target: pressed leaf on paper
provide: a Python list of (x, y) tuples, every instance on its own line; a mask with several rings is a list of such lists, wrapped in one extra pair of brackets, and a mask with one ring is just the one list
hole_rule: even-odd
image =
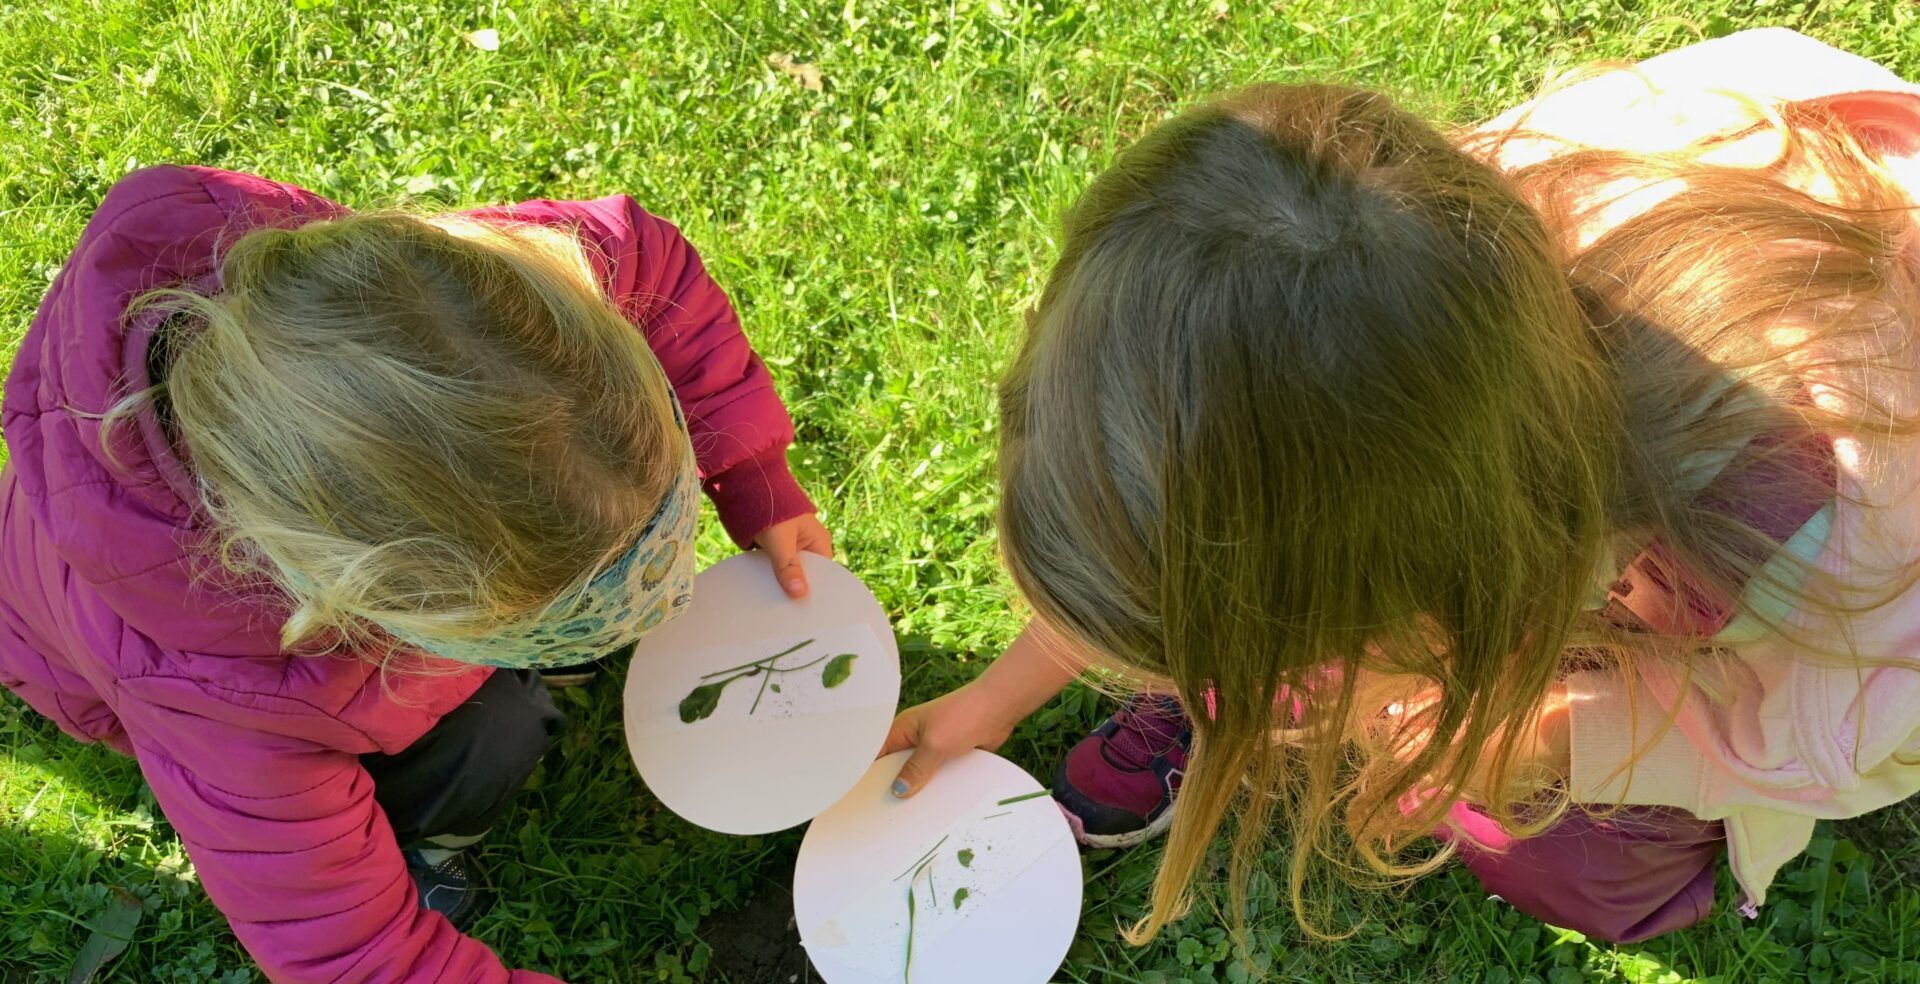
[(826, 665), (822, 673), (822, 683), (828, 689), (834, 688), (845, 682), (850, 676), (852, 665), (858, 655), (851, 653), (844, 653), (833, 657)]
[(716, 710), (726, 684), (722, 682), (705, 684), (695, 688), (679, 705), (679, 718), (684, 723), (692, 723), (709, 717)]

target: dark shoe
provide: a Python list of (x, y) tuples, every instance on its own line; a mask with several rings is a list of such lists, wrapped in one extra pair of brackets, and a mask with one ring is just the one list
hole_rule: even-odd
[(631, 659), (636, 647), (636, 643), (628, 643), (593, 661), (571, 666), (542, 668), (537, 671), (549, 689), (559, 689), (587, 685), (598, 675), (601, 663), (611, 661), (626, 661)]
[(1158, 695), (1140, 695), (1130, 700), (1105, 723), (1075, 746), (1056, 770), (1052, 791), (1080, 842), (1096, 848), (1131, 847), (1163, 834), (1172, 823), (1172, 807), (1187, 763), (1192, 733), (1191, 724), (1177, 698)]
[(545, 668), (538, 670), (539, 675), (549, 689), (560, 689), (583, 686), (589, 683), (598, 675), (599, 667), (597, 663), (591, 662), (572, 666), (552, 668)]
[(402, 851), (416, 887), (422, 908), (442, 913), (458, 931), (465, 933), (491, 905), (492, 897), (484, 886), (480, 869), (467, 853), (427, 849)]

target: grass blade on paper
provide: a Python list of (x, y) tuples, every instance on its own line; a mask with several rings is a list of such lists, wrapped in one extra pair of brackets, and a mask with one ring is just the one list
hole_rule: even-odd
[(749, 716), (757, 712), (757, 709), (766, 692), (767, 688), (773, 679), (774, 673), (770, 669), (762, 675), (762, 682), (754, 700), (749, 710)]
[(919, 870), (944, 843), (949, 839), (949, 835), (943, 837), (937, 842), (919, 859), (905, 871), (893, 880), (897, 881), (908, 876), (917, 874)]
[(915, 883), (910, 881), (907, 890), (907, 899), (908, 921), (905, 963), (903, 973), (903, 984), (910, 984), (912, 967), (914, 926), (916, 917)]
[(764, 665), (778, 660), (814, 643), (815, 639), (807, 639), (788, 648), (772, 656), (756, 660), (748, 663), (702, 675), (703, 680), (740, 671), (763, 667)]
[[(920, 874), (928, 870), (933, 861), (933, 853), (939, 848), (936, 844), (934, 851), (930, 851), (912, 870), (907, 892), (908, 924), (907, 933), (906, 958), (903, 974), (903, 984), (910, 984), (912, 967), (914, 930), (917, 918), (917, 898), (915, 893)], [(929, 897), (937, 908), (938, 897), (935, 891), (930, 871), (928, 875), (930, 893)], [(947, 839), (943, 837), (942, 844)]]
[(1041, 790), (1000, 800), (995, 804), (998, 806), (1006, 806), (1050, 795), (1048, 790)]

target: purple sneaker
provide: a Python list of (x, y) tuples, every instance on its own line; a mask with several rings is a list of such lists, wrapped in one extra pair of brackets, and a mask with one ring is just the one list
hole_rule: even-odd
[(1168, 695), (1140, 695), (1131, 699), (1105, 723), (1077, 744), (1056, 770), (1052, 790), (1079, 841), (1097, 849), (1131, 847), (1163, 834), (1171, 824), (1173, 804), (1187, 763), (1192, 733), (1190, 721), (1178, 700)]

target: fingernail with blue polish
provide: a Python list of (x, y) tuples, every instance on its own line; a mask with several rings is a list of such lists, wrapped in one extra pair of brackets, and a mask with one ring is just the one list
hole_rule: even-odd
[(897, 780), (892, 785), (892, 792), (894, 796), (904, 798), (907, 794), (909, 786), (904, 780)]

